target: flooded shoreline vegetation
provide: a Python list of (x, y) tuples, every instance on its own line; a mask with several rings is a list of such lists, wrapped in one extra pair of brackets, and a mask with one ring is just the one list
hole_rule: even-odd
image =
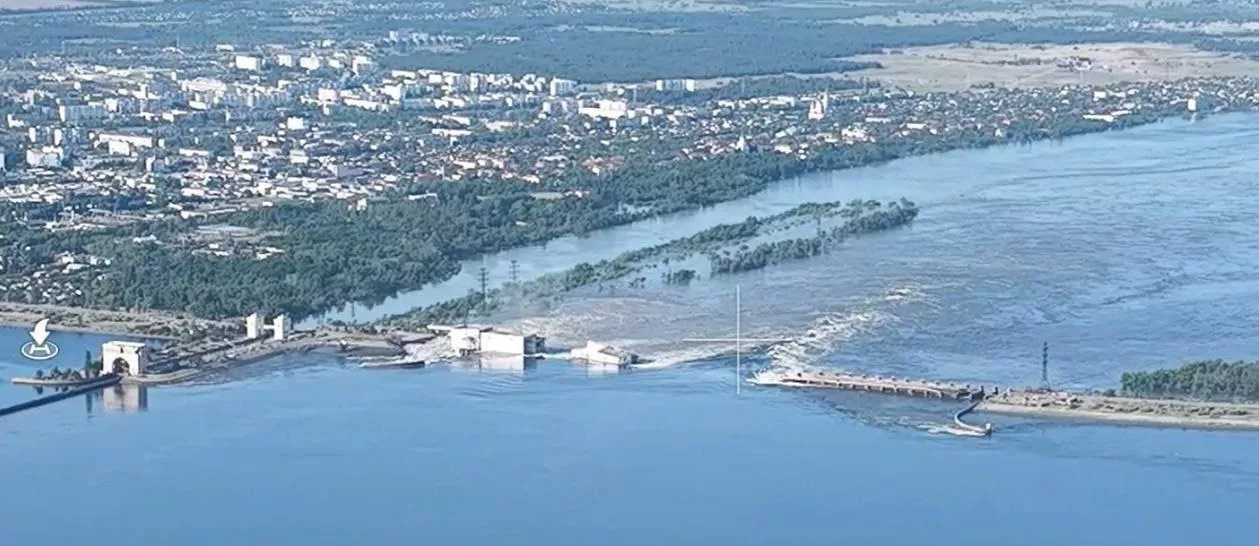
[[(618, 257), (593, 264), (581, 263), (565, 271), (544, 275), (528, 282), (511, 284), (485, 293), (472, 292), (462, 297), (383, 319), (376, 324), (386, 326), (422, 326), (431, 322), (457, 321), (496, 310), (506, 301), (545, 300), (579, 288), (598, 285), (601, 291), (606, 284), (629, 278), (628, 288), (640, 288), (646, 285), (642, 270), (706, 254), (713, 263), (713, 275), (762, 268), (772, 263), (818, 255), (825, 246), (840, 243), (848, 237), (903, 226), (918, 215), (918, 207), (906, 198), (885, 204), (874, 200), (855, 200), (845, 204), (840, 202), (806, 203), (781, 213), (766, 217), (752, 216), (739, 223), (719, 225), (666, 243), (624, 253)], [(790, 239), (759, 245), (754, 254), (723, 270), (717, 264), (721, 249), (803, 225), (808, 222), (818, 222), (820, 233), (812, 239)], [(660, 275), (665, 285), (685, 285), (699, 278), (699, 273), (692, 268), (667, 269)], [(832, 218), (843, 218), (843, 224), (822, 231), (820, 222)]]
[(910, 223), (918, 215), (918, 208), (910, 201), (903, 199), (898, 202), (892, 202), (884, 205), (874, 200), (844, 208), (840, 214), (849, 218), (844, 224), (822, 232), (811, 238), (800, 238), (763, 243), (752, 249), (742, 249), (732, 254), (710, 255), (712, 274), (716, 275), (750, 271), (787, 261), (803, 259), (820, 255), (852, 236), (896, 228)]
[[(298, 202), (225, 215), (219, 221), (257, 233), (258, 244), (283, 251), (259, 260), (247, 243), (233, 243), (216, 255), (188, 251), (200, 225), (196, 221), (173, 219), (104, 229), (67, 236), (25, 229), (6, 229), (5, 248), (15, 249), (5, 278), (25, 278), (59, 254), (94, 255), (109, 265), (78, 270), (64, 279), (76, 288), (60, 304), (87, 308), (173, 311), (210, 319), (240, 316), (254, 312), (287, 313), (299, 320), (354, 302), (372, 305), (405, 290), (415, 290), (450, 279), (461, 271), (460, 261), (484, 254), (529, 245), (746, 197), (766, 189), (771, 183), (815, 172), (848, 169), (937, 152), (1047, 139), (1136, 126), (1181, 113), (1171, 105), (1156, 112), (1134, 113), (1109, 123), (1090, 122), (1073, 116), (1009, 124), (1002, 135), (970, 129), (902, 140), (819, 147), (803, 157), (756, 149), (700, 160), (652, 161), (650, 157), (629, 157), (624, 167), (602, 177), (584, 171), (553, 182), (547, 189), (582, 194), (555, 199), (534, 198), (531, 184), (470, 180), (458, 184), (414, 182), (357, 213), (347, 214), (344, 203), (333, 201)], [(7, 301), (42, 304), (39, 292), (8, 290), (1, 297)], [(410, 200), (417, 194), (433, 198)]]
[(663, 282), (667, 285), (685, 285), (697, 279), (698, 275), (696, 271), (691, 269), (679, 269), (681, 270), (669, 271), (662, 274)]
[(1259, 362), (1242, 361), (1230, 362), (1218, 360), (1190, 362), (1178, 368), (1123, 373), (1121, 381), (1124, 394), (1141, 397), (1187, 397), (1204, 400), (1230, 400), (1259, 401)]

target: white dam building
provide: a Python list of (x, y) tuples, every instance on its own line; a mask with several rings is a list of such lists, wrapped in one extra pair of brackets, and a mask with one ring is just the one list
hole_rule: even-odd
[(430, 325), (428, 329), (435, 332), (444, 333), (449, 337), (451, 349), (461, 355), (467, 355), (477, 353), (490, 353), (510, 355), (536, 355), (545, 352), (545, 337), (533, 334), (523, 334), (498, 330), (487, 326), (456, 326)]
[(585, 347), (578, 348), (571, 351), (570, 358), (577, 360), (582, 360), (592, 364), (619, 366), (625, 366), (636, 363), (638, 359), (634, 353), (589, 340)]

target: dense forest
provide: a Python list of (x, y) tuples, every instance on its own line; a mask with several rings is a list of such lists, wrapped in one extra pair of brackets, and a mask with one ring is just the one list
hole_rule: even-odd
[(1124, 373), (1121, 380), (1123, 392), (1128, 395), (1142, 397), (1187, 397), (1204, 400), (1228, 400), (1259, 401), (1259, 362), (1211, 360), (1188, 363), (1178, 368), (1141, 372)]

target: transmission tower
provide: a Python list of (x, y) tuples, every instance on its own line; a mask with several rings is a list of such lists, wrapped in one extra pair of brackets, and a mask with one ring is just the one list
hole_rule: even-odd
[(1041, 381), (1043, 386), (1047, 388), (1049, 387), (1048, 372), (1048, 351), (1049, 349), (1047, 341), (1042, 346), (1042, 374)]
[(482, 312), (484, 312), (487, 297), (488, 279), (488, 272), (487, 267), (483, 266), (479, 268), (478, 275), (478, 280), (480, 288), (480, 304)]
[(517, 260), (510, 260), (510, 281), (513, 285), (517, 284), (518, 280), (519, 267)]

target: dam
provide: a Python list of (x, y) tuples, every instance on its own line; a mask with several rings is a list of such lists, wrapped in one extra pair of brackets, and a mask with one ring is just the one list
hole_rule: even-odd
[(986, 390), (982, 387), (925, 380), (855, 374), (835, 371), (807, 370), (792, 371), (768, 370), (759, 373), (749, 380), (752, 384), (800, 387), (825, 388), (863, 391), (929, 398), (964, 400), (980, 400), (984, 398)]

